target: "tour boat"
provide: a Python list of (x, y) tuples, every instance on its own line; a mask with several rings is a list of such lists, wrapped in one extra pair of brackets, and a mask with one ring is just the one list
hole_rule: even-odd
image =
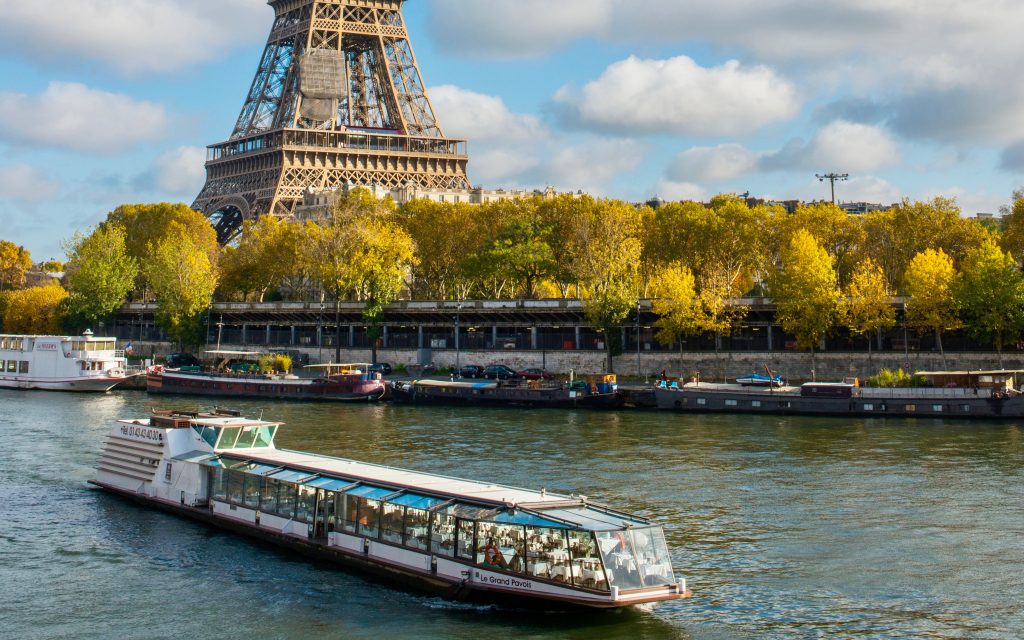
[(425, 380), (393, 383), (392, 398), (395, 402), (408, 404), (437, 405), (508, 406), (538, 408), (585, 408), (604, 409), (621, 407), (624, 401), (619, 392), (615, 375), (592, 376), (574, 383), (540, 380), (518, 380), (471, 382), (459, 381)]
[(117, 421), (106, 439), (92, 484), (135, 501), (285, 547), (316, 558), (388, 578), (453, 599), (554, 609), (581, 608), (607, 609), (688, 597), (685, 581), (675, 577), (662, 526), (576, 495), (561, 495), (399, 469), (344, 459), (275, 448), (280, 423), (242, 418), (236, 412), (184, 413), (167, 411), (142, 419)]
[[(312, 401), (374, 401), (383, 399), (387, 392), (387, 387), (379, 374), (371, 371), (368, 364), (333, 364), (308, 367), (323, 372), (319, 376), (312, 378), (300, 378), (294, 375), (276, 374), (255, 374), (232, 371), (190, 371), (161, 368), (153, 368), (147, 375), (147, 392), (154, 394), (169, 394)], [(235, 355), (252, 355), (239, 352)], [(215, 352), (222, 355), (228, 352)]]
[(657, 386), (654, 391), (658, 408), (686, 412), (712, 412), (764, 414), (918, 417), (967, 419), (1024, 418), (1024, 396), (1015, 384), (1015, 377), (1024, 371), (1000, 370), (967, 372), (921, 372), (916, 375), (928, 380), (931, 386), (920, 388), (891, 388), (861, 387), (857, 381), (837, 382), (810, 382), (802, 385), (776, 388), (697, 382)]
[(87, 392), (106, 392), (130, 377), (124, 351), (117, 349), (116, 339), (96, 337), (89, 330), (78, 336), (0, 335), (0, 388)]

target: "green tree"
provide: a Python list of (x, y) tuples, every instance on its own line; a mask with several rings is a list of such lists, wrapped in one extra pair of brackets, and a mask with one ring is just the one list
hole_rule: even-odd
[(853, 335), (867, 337), (869, 361), (872, 362), (872, 334), (881, 329), (889, 328), (895, 325), (895, 310), (892, 304), (892, 295), (881, 269), (869, 259), (865, 259), (855, 270), (843, 292), (843, 296), (839, 303), (838, 315), (841, 321)]
[(608, 372), (614, 372), (613, 357), (622, 351), (620, 330), (624, 322), (637, 307), (639, 296), (639, 267), (642, 250), (640, 217), (635, 207), (621, 201), (602, 201), (589, 208), (577, 222), (571, 252), (576, 276), (584, 292), (583, 304), (586, 317), (591, 325), (605, 332)]
[(943, 331), (960, 327), (954, 287), (957, 277), (952, 258), (940, 249), (928, 249), (914, 256), (906, 270), (904, 281), (904, 290), (909, 299), (906, 305), (906, 324), (920, 332), (930, 331), (934, 333), (944, 363), (945, 357), (942, 339)]
[[(119, 206), (107, 216), (105, 224), (115, 224), (125, 228), (127, 253), (138, 261), (140, 265), (147, 262), (153, 249), (159, 246), (176, 229), (183, 229), (191, 239), (191, 243), (205, 252), (212, 269), (216, 271), (218, 267), (220, 248), (215, 231), (204, 216), (184, 204), (156, 203), (158, 204), (131, 204)], [(146, 276), (149, 270), (141, 269), (136, 284), (136, 292), (144, 296), (147, 286)]]
[(969, 332), (981, 339), (990, 341), (996, 348), (1000, 367), (1003, 366), (1002, 350), (1006, 343), (1017, 339), (1024, 325), (1024, 279), (1014, 258), (1000, 249), (992, 240), (968, 253), (955, 289), (964, 322)]
[(134, 285), (139, 270), (137, 261), (127, 254), (126, 233), (122, 227), (112, 224), (99, 226), (90, 236), (76, 235), (68, 245), (68, 258), (65, 282), (71, 292), (67, 302), (69, 320), (76, 325), (75, 330), (82, 329), (110, 316), (120, 308)]
[(52, 335), (60, 332), (63, 320), (63, 305), (69, 294), (58, 284), (50, 284), (45, 286), (28, 288), (4, 293), (5, 298), (3, 324), (4, 330), (9, 333), (41, 335)]
[(467, 298), (476, 285), (476, 279), (471, 267), (471, 257), (486, 250), (490, 237), (482, 222), (486, 210), (464, 203), (439, 203), (424, 199), (416, 199), (402, 206), (399, 213), (402, 226), (416, 245), (418, 262), (412, 273), (413, 279), (412, 285), (414, 296), (420, 299), (446, 300)]
[(659, 342), (668, 345), (678, 342), (680, 355), (680, 372), (682, 369), (683, 337), (699, 335), (704, 330), (707, 320), (696, 286), (696, 280), (691, 270), (681, 262), (675, 262), (659, 270), (652, 287), (655, 298), (653, 302), (653, 311), (659, 318), (654, 325), (658, 328), (657, 338)]
[(503, 211), (494, 241), (487, 251), (490, 261), (499, 268), (511, 275), (518, 285), (522, 297), (535, 298), (538, 283), (556, 274), (557, 260), (549, 242), (553, 229), (539, 214), (537, 208), (537, 199), (499, 203), (493, 207)]
[(812, 369), (815, 365), (815, 348), (835, 323), (839, 293), (831, 257), (807, 230), (798, 230), (784, 249), (781, 256), (781, 265), (772, 275), (769, 282), (771, 293), (777, 308), (777, 318), (784, 330), (795, 336), (798, 348), (810, 349), (812, 357)]
[(198, 344), (203, 313), (209, 308), (218, 283), (218, 272), (202, 242), (197, 240), (191, 229), (175, 223), (170, 225), (164, 237), (148, 250), (148, 257), (143, 264), (144, 275), (157, 299), (156, 319), (167, 333), (180, 344)]
[(18, 289), (24, 286), (26, 280), (25, 272), (31, 268), (32, 264), (30, 252), (25, 248), (5, 240), (0, 240), (0, 291)]
[(301, 269), (300, 256), (300, 227), (271, 215), (264, 215), (257, 220), (246, 222), (236, 246), (225, 247), (221, 260), (221, 292), (227, 295), (239, 295), (243, 301), (247, 301), (250, 294), (255, 294), (258, 302), (263, 302), (268, 292), (281, 286), (288, 277), (297, 275)]
[(1012, 206), (1003, 208), (1003, 231), (1000, 243), (1004, 250), (1008, 252), (1020, 263), (1024, 264), (1024, 189), (1014, 192)]

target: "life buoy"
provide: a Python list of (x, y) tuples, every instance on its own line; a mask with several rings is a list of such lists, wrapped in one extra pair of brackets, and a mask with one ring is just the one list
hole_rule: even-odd
[(500, 566), (501, 561), (503, 558), (501, 553), (497, 546), (493, 544), (489, 544), (484, 547), (484, 563), (493, 566)]

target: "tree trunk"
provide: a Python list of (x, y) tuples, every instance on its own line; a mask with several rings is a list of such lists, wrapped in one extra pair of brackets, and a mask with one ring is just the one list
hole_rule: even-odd
[(336, 342), (335, 349), (335, 355), (334, 364), (340, 363), (341, 357), (341, 334), (342, 332), (340, 320), (340, 296), (336, 297), (335, 312), (335, 325), (336, 330), (335, 341)]

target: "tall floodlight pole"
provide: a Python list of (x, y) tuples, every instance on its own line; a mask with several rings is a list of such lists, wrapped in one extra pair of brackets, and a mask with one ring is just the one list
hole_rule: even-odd
[(835, 189), (835, 183), (838, 181), (849, 181), (849, 174), (840, 174), (832, 172), (834, 173), (822, 174), (816, 174), (816, 176), (820, 182), (829, 181), (831, 185), (831, 196), (832, 204), (836, 204)]

